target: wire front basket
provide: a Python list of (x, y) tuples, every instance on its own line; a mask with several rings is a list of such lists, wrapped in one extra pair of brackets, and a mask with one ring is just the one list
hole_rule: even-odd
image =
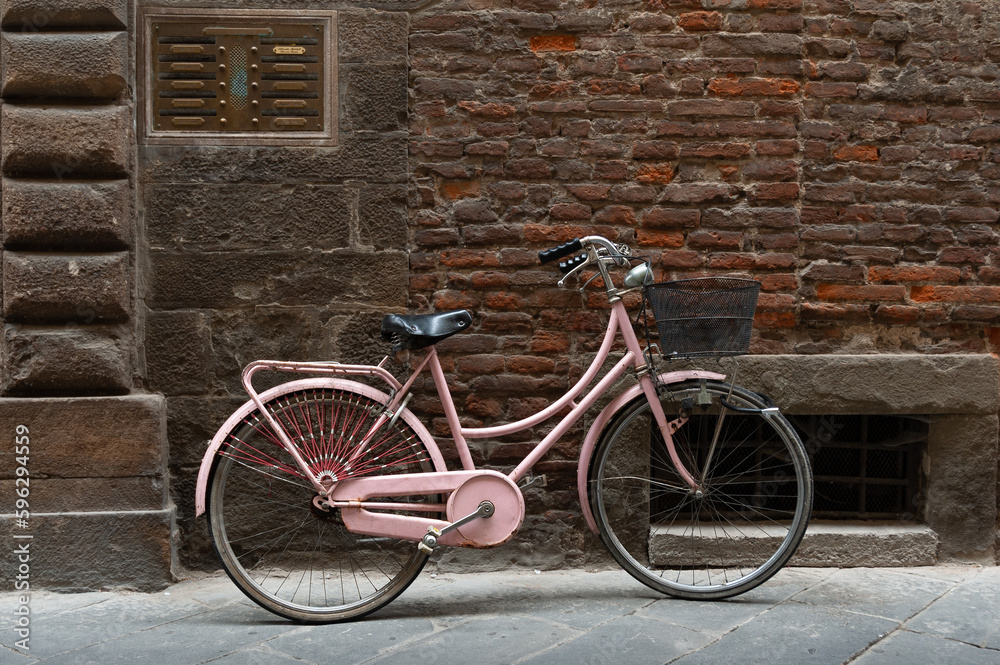
[(652, 284), (644, 288), (644, 317), (648, 346), (658, 337), (660, 351), (664, 359), (678, 359), (709, 356), (734, 356), (748, 353), (754, 314), (761, 283), (752, 280), (724, 277), (709, 277)]

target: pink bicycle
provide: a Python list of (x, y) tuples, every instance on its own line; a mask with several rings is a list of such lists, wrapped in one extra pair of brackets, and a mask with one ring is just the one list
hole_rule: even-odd
[[(655, 372), (656, 359), (746, 353), (759, 284), (746, 280), (708, 278), (655, 284), (647, 262), (634, 266), (629, 248), (592, 235), (540, 253), (543, 263), (585, 251), (560, 265), (567, 278), (588, 268), (602, 282), (611, 308), (604, 341), (588, 369), (565, 395), (530, 418), (494, 427), (462, 427), (433, 344), (470, 327), (472, 316), (464, 310), (411, 316), (387, 315), (381, 332), (397, 352), (427, 349), (403, 384), (382, 366), (318, 362), (255, 361), (243, 371), (243, 383), (251, 398), (225, 422), (209, 445), (198, 475), (196, 506), (199, 515), (207, 511), (210, 534), (227, 574), (249, 598), (272, 612), (300, 622), (321, 623), (356, 619), (389, 603), (413, 581), (436, 546), (489, 548), (514, 538), (526, 514), (521, 490), (540, 481), (530, 470), (563, 434), (627, 372), (638, 379), (602, 409), (587, 432), (580, 452), (578, 486), (583, 515), (620, 565), (642, 583), (665, 594), (694, 599), (719, 599), (745, 592), (770, 578), (789, 560), (805, 533), (812, 501), (812, 477), (805, 449), (792, 427), (766, 396), (726, 383), (724, 374), (698, 370)], [(508, 474), (475, 468), (466, 440), (511, 434), (537, 425), (569, 409), (518, 466)], [(457, 448), (462, 470), (448, 470), (433, 436), (407, 407), (415, 379), (429, 370)], [(640, 344), (621, 297), (631, 291), (643, 291), (646, 329), (658, 332), (659, 343)], [(319, 374), (256, 393), (251, 378), (261, 370)], [(624, 342), (625, 354), (578, 400), (606, 363), (618, 333)], [(387, 392), (356, 380), (365, 377), (386, 383)], [(611, 272), (628, 269), (621, 288), (615, 286)]]

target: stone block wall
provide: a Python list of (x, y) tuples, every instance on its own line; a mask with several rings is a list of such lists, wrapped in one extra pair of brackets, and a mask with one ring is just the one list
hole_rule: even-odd
[[(142, 242), (144, 339), (141, 348), (147, 389), (166, 396), (172, 495), (177, 503), (182, 542), (182, 561), (193, 566), (218, 566), (209, 546), (204, 520), (194, 521), (194, 482), (207, 443), (232, 411), (249, 398), (240, 383), (241, 368), (255, 359), (380, 361), (387, 348), (377, 340), (380, 318), (387, 311), (405, 312), (407, 302), (407, 66), (407, 13), (333, 5), (338, 11), (339, 140), (336, 147), (139, 146), (139, 160)], [(220, 8), (267, 9), (268, 3), (215, 3)], [(259, 377), (258, 387), (291, 379), (288, 374)]]
[[(997, 247), (1000, 110), (998, 3), (990, 2), (859, 0), (451, 0), (412, 14), (410, 26), (410, 302), (416, 309), (467, 307), (478, 314), (471, 334), (447, 341), (447, 366), (465, 422), (487, 424), (518, 418), (574, 381), (603, 330), (601, 295), (556, 289), (557, 271), (537, 264), (536, 251), (591, 232), (637, 246), (664, 280), (720, 273), (752, 277), (762, 282), (752, 354), (995, 353), (1000, 343), (1000, 284)], [(564, 520), (578, 533), (578, 518), (556, 508), (575, 491), (573, 435), (538, 467), (552, 475), (549, 493), (533, 492), (527, 535)], [(512, 463), (537, 436), (521, 442), (481, 442), (476, 461), (503, 468)], [(420, 406), (444, 428), (430, 399)], [(562, 549), (579, 553), (579, 541), (567, 536)], [(995, 443), (982, 449), (990, 468), (996, 455)]]
[[(26, 426), (31, 446), (26, 465), (30, 473), (30, 520), (19, 530), (45, 543), (33, 549), (31, 585), (77, 590), (114, 586), (156, 589), (170, 582), (175, 561), (174, 507), (168, 494), (165, 403), (161, 395), (142, 395), (137, 339), (135, 224), (135, 164), (127, 4), (113, 0), (83, 3), (6, 0), (0, 4), (2, 191), (2, 338), (0, 342), (0, 470), (0, 520), (6, 533), (14, 529), (15, 427)], [(0, 562), (3, 578), (12, 584), (14, 560)]]

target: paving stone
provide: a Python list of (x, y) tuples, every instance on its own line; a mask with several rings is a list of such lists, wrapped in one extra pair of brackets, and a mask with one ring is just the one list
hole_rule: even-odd
[[(6, 664), (15, 665), (28, 665), (39, 662), (39, 660), (29, 655), (26, 655), (23, 650), (16, 649), (13, 646), (9, 647), (4, 643), (8, 641), (6, 635), (0, 643), (0, 660)], [(16, 641), (11, 638), (11, 642)]]
[(1000, 579), (991, 569), (991, 573), (972, 577), (960, 584), (950, 592), (912, 619), (906, 626), (909, 630), (938, 636), (1000, 650)]
[(61, 654), (45, 661), (54, 665), (106, 665), (110, 663), (133, 663), (145, 661), (161, 663), (197, 663), (228, 654), (239, 649), (253, 646), (278, 635), (296, 629), (295, 624), (277, 619), (252, 620), (248, 614), (250, 608), (241, 603), (221, 609), (208, 611), (200, 607), (198, 613), (167, 623), (162, 622), (149, 629), (125, 634), (115, 638)]
[(897, 627), (898, 623), (880, 618), (791, 602), (786, 602), (744, 624), (704, 649), (675, 661), (680, 665), (731, 663), (771, 665), (791, 665), (843, 663)]
[[(527, 622), (520, 618), (492, 614), (494, 608), (480, 605), (481, 609), (487, 607), (492, 611), (489, 615), (475, 618), (443, 631), (438, 632), (426, 638), (414, 641), (377, 659), (369, 661), (373, 665), (377, 663), (390, 663), (394, 665), (404, 665), (410, 663), (434, 663), (438, 665), (467, 665), (473, 658), (478, 665), (507, 665), (539, 652), (547, 646), (565, 641), (582, 633), (568, 628), (539, 621)], [(475, 656), (470, 650), (475, 647)]]
[(641, 617), (625, 616), (600, 626), (567, 643), (558, 645), (522, 662), (524, 664), (580, 663), (595, 662), (605, 663), (620, 662), (635, 665), (658, 665), (700, 648), (712, 641), (712, 637), (684, 628)]
[(795, 596), (795, 601), (839, 609), (846, 609), (896, 620), (903, 621), (922, 610), (952, 587), (951, 583), (881, 570), (875, 575), (871, 569), (856, 568), (836, 571), (823, 583)]
[(696, 602), (670, 598), (657, 601), (640, 611), (638, 615), (665, 621), (705, 633), (720, 635), (726, 633), (823, 579), (826, 575), (818, 571), (808, 571), (785, 569), (763, 585), (744, 594), (724, 601)]
[(946, 663), (950, 665), (996, 665), (1000, 660), (1000, 651), (989, 649), (979, 648), (960, 642), (913, 633), (905, 630), (894, 633), (883, 641), (873, 646), (855, 661), (851, 665), (911, 665), (915, 663)]
[(320, 663), (329, 661), (334, 653), (337, 665), (350, 665), (364, 662), (390, 649), (398, 648), (415, 639), (426, 637), (435, 631), (434, 623), (425, 618), (396, 618), (390, 621), (375, 619), (329, 626), (309, 626), (265, 642), (265, 647), (297, 659)]
[[(253, 648), (241, 650), (212, 661), (212, 665), (302, 665), (302, 660), (286, 656), (264, 648)], [(323, 654), (327, 658), (331, 655), (327, 652)], [(337, 663), (342, 662), (338, 654)]]

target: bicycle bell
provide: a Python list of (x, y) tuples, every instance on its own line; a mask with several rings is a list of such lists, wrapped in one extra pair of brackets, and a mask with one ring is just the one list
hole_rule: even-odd
[(624, 286), (627, 288), (633, 288), (650, 284), (653, 282), (653, 275), (649, 266), (645, 264), (641, 264), (631, 269), (624, 279)]

